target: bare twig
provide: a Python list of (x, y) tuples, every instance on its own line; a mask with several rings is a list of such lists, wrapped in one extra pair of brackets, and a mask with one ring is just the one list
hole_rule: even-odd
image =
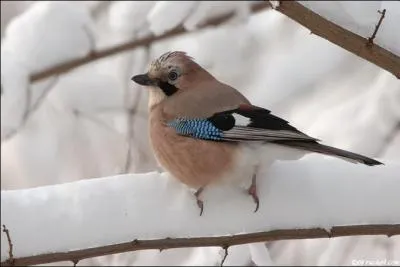
[[(59, 64), (39, 72), (35, 73), (31, 76), (31, 82), (35, 82), (49, 77), (54, 75), (59, 74), (65, 73), (73, 69), (100, 59), (133, 49), (142, 46), (148, 45), (154, 42), (169, 38), (174, 37), (187, 32), (187, 31), (182, 25), (161, 35), (156, 36), (152, 35), (142, 39), (138, 40), (130, 41), (126, 43), (118, 45), (91, 53), (85, 57), (72, 60)], [(222, 24), (230, 20), (234, 16), (234, 12), (230, 14), (224, 15), (209, 20), (205, 23), (199, 26), (199, 29), (203, 29), (212, 26), (217, 26)], [(269, 2), (261, 2), (251, 6), (251, 11), (254, 13), (258, 12), (270, 7)]]
[(31, 107), (30, 109), (30, 113), (32, 113), (37, 110), (47, 96), (51, 90), (55, 85), (57, 82), (59, 78), (59, 76), (56, 76), (50, 84), (45, 88), (43, 92), (36, 101)]
[(31, 87), (29, 84), (28, 87), (26, 89), (25, 109), (24, 113), (22, 117), (21, 126), (19, 127), (22, 127), (26, 122), (29, 117), (29, 115), (31, 111), (32, 97)]
[(32, 104), (32, 91), (30, 85), (27, 89), (26, 98), (26, 107), (20, 124), (18, 128), (15, 129), (4, 137), (2, 141), (2, 142), (8, 140), (14, 136), (18, 133), (20, 129), (24, 127), (29, 119), (32, 115), (40, 106), (48, 94), (54, 86), (58, 80), (59, 76), (56, 76), (43, 91), (43, 92), (36, 101)]
[(366, 60), (388, 71), (400, 79), (400, 57), (375, 44), (374, 46), (368, 48), (365, 44), (366, 39), (343, 28), (326, 19), (295, 1), (280, 1), (280, 5), (275, 10), (280, 12), (307, 28), (314, 34), (319, 36)]
[[(125, 104), (128, 108), (127, 109), (128, 112), (127, 117), (127, 138), (128, 146), (126, 159), (123, 170), (123, 173), (127, 173), (131, 167), (132, 155), (131, 157), (132, 145), (132, 141), (134, 137), (134, 124), (135, 116), (138, 111), (139, 106), (142, 93), (142, 90), (135, 90), (134, 103), (132, 104), (130, 103), (131, 99), (131, 94), (132, 88), (126, 85), (125, 90)], [(150, 47), (146, 45), (146, 59), (144, 63), (146, 65), (150, 59)], [(130, 72), (125, 75), (130, 78), (131, 74)], [(129, 62), (133, 64), (133, 56)], [(128, 70), (130, 70), (131, 64), (128, 65)]]
[(14, 266), (15, 264), (15, 262), (13, 254), (13, 243), (12, 243), (9, 231), (3, 223), (3, 229), (2, 231), (6, 234), (8, 242), (9, 248), (9, 256), (6, 262), (9, 266)]
[[(267, 232), (261, 232), (228, 236), (210, 237), (186, 238), (170, 238), (150, 240), (134, 240), (130, 242), (123, 243), (66, 252), (53, 253), (17, 258), (14, 259), (16, 265), (33, 265), (66, 261), (77, 261), (89, 258), (132, 251), (154, 249), (167, 249), (189, 247), (221, 247), (224, 249), (231, 246), (252, 243), (281, 240), (298, 239), (328, 238), (346, 236), (371, 235), (385, 235), (389, 237), (396, 235), (400, 235), (400, 224), (387, 225), (364, 225), (342, 226), (335, 226), (329, 231), (321, 228), (303, 229), (291, 229), (275, 230)], [(9, 262), (3, 261), (0, 266), (9, 266)]]
[(96, 39), (94, 34), (88, 26), (83, 26), (83, 29), (87, 36), (89, 43), (90, 50), (89, 55), (97, 53), (96, 52)]
[(373, 45), (373, 41), (375, 38), (381, 24), (385, 16), (386, 10), (385, 8), (382, 12), (378, 10), (379, 11), (377, 12), (381, 14), (381, 16), (378, 23), (375, 27), (375, 29), (371, 37), (369, 39), (368, 37), (367, 46), (370, 47)]
[(221, 262), (220, 266), (224, 266), (223, 265), (228, 255), (228, 252), (229, 246), (227, 245), (222, 247), (224, 251), (224, 255)]

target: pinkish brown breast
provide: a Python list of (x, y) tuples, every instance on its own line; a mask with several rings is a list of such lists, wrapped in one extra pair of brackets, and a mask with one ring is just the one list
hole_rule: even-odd
[(215, 142), (195, 139), (188, 137), (177, 135), (174, 130), (164, 125), (164, 120), (159, 108), (154, 108), (151, 112), (149, 122), (151, 143), (155, 156), (163, 168), (170, 173), (176, 178), (190, 187), (197, 188), (204, 186), (221, 178), (227, 170), (231, 168), (234, 160), (236, 147), (232, 144)]

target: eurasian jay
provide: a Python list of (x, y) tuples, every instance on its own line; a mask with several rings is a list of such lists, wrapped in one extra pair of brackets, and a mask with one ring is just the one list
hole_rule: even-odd
[(147, 86), (149, 90), (149, 126), (150, 142), (156, 158), (160, 165), (181, 182), (193, 189), (201, 215), (203, 211), (203, 202), (200, 195), (204, 188), (210, 184), (231, 181), (243, 182), (247, 180), (249, 184), (247, 192), (251, 195), (256, 205), (255, 212), (259, 209), (259, 202), (256, 185), (257, 169), (260, 164), (267, 162), (271, 163), (277, 160), (293, 160), (298, 159), (309, 152), (314, 152), (338, 157), (356, 163), (362, 163), (370, 166), (383, 164), (368, 157), (340, 149), (320, 144), (318, 140), (305, 134), (292, 126), (285, 120), (274, 115), (268, 110), (251, 104), (249, 100), (234, 88), (219, 81), (184, 52), (176, 51), (165, 53), (152, 62), (147, 73), (133, 76), (132, 80), (140, 85)]

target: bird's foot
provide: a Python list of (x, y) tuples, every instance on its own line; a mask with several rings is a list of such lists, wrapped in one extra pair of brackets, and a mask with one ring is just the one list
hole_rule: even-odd
[(194, 195), (196, 198), (197, 204), (200, 209), (200, 216), (202, 216), (203, 212), (204, 205), (202, 200), (200, 199), (200, 195), (202, 192), (204, 188), (202, 187), (200, 187), (194, 194)]
[(257, 212), (259, 208), (259, 198), (257, 194), (256, 177), (256, 176), (254, 173), (252, 180), (252, 182), (249, 188), (248, 189), (248, 194), (251, 195), (256, 205), (254, 212)]

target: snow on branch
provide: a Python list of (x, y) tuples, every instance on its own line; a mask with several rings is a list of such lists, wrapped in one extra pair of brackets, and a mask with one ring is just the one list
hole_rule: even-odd
[[(345, 29), (342, 27), (326, 19), (295, 1), (280, 1), (280, 4), (274, 9), (285, 15), (307, 28), (314, 34), (319, 36), (370, 62), (391, 73), (395, 76), (400, 79), (400, 57), (383, 48), (376, 44), (372, 44), (370, 40), (372, 40), (379, 28), (379, 26), (376, 27), (372, 37), (365, 38)], [(384, 13), (383, 13), (377, 25), (381, 25), (384, 15)]]
[[(400, 201), (398, 190), (400, 183), (400, 164), (386, 162), (386, 165), (373, 167), (358, 165), (335, 159), (325, 158), (318, 159), (306, 158), (293, 162), (278, 162), (268, 168), (262, 168), (259, 173), (260, 209), (254, 214), (254, 202), (242, 189), (225, 185), (210, 187), (204, 191), (204, 214), (200, 217), (193, 193), (166, 173), (150, 173), (123, 175), (84, 180), (62, 184), (19, 190), (1, 191), (1, 224), (7, 227), (11, 241), (2, 232), (1, 245), (1, 265), (31, 265), (69, 260), (75, 263), (86, 258), (137, 250), (170, 248), (216, 246), (226, 249), (234, 245), (286, 239), (316, 238), (358, 235), (384, 235), (391, 236), (400, 234), (400, 216), (397, 205)], [(9, 244), (13, 244), (12, 251), (13, 258), (9, 259), (10, 251)]]

